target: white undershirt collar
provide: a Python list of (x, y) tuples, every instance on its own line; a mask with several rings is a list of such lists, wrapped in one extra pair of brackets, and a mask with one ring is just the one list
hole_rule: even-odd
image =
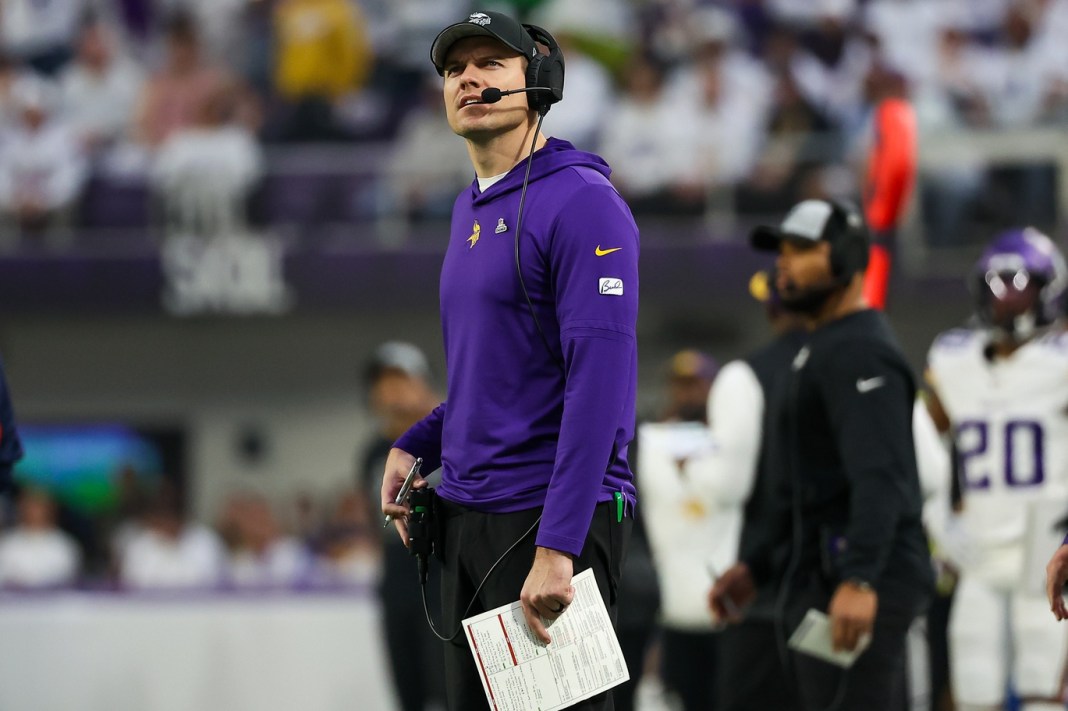
[(507, 170), (506, 172), (486, 178), (477, 177), (480, 192), (484, 192), (505, 177), (508, 173)]

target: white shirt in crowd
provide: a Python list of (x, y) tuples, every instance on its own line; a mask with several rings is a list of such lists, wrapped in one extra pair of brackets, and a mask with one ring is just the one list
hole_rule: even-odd
[(60, 530), (39, 530), (17, 529), (0, 538), (0, 587), (41, 588), (70, 585), (77, 579), (82, 555), (72, 538)]
[(20, 125), (13, 127), (0, 138), (0, 209), (10, 209), (17, 201), (20, 195), (30, 195), (48, 209), (57, 210), (70, 206), (79, 194), (87, 177), (87, 163), (74, 132), (70, 125), (59, 119), (52, 119), (34, 131)]
[(572, 143), (581, 150), (593, 150), (597, 145), (597, 139), (612, 102), (612, 84), (610, 76), (603, 65), (581, 52), (573, 49), (568, 55), (566, 67), (566, 89), (563, 100), (554, 105), (545, 118), (543, 132)]
[(174, 540), (148, 528), (142, 529), (133, 534), (121, 548), (120, 569), (120, 580), (124, 586), (134, 589), (179, 589), (215, 587), (220, 584), (225, 566), (225, 552), (221, 541), (211, 529), (197, 524), (188, 524)]
[(4, 17), (0, 25), (0, 48), (13, 56), (20, 57), (39, 51), (71, 44), (85, 9), (85, 0), (0, 0), (0, 16)]
[(301, 582), (308, 574), (311, 562), (307, 551), (298, 539), (291, 537), (276, 539), (262, 554), (258, 555), (246, 550), (231, 554), (229, 562), (229, 582), (235, 586), (244, 588), (291, 587)]
[(116, 58), (102, 74), (93, 73), (80, 64), (72, 64), (59, 78), (62, 112), (81, 140), (115, 140), (127, 135), (145, 77), (136, 64), (128, 60)]
[(690, 171), (693, 161), (692, 154), (677, 137), (675, 130), (676, 109), (662, 95), (653, 102), (639, 101), (625, 94), (612, 110), (607, 113), (600, 142), (600, 152), (612, 167), (614, 180), (632, 197), (647, 197), (667, 189), (685, 172)]
[[(765, 129), (772, 91), (772, 81), (766, 70), (741, 50), (727, 50), (716, 69), (685, 67), (670, 78), (665, 91), (666, 100), (675, 110), (674, 124), (671, 133), (681, 149), (689, 153), (691, 163), (683, 179), (715, 185), (737, 181), (749, 174), (755, 164)], [(718, 71), (720, 88), (715, 100), (706, 99), (702, 72)]]
[(262, 170), (262, 153), (253, 136), (246, 130), (237, 126), (191, 128), (177, 132), (162, 145), (153, 166), (153, 178), (157, 185), (168, 191), (194, 191), (199, 184), (202, 192), (214, 192), (230, 196), (242, 196), (250, 189)]

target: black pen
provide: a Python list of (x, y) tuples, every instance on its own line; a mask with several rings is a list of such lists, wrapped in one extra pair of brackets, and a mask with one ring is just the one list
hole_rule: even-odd
[[(415, 478), (418, 474), (424, 459), (417, 457), (403, 483), (401, 488), (396, 497), (394, 504), (398, 505), (402, 504), (409, 492)], [(386, 514), (384, 521), (383, 528), (386, 528), (394, 520), (392, 515)]]

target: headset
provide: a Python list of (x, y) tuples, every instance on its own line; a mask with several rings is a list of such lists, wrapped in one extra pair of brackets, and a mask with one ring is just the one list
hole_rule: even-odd
[(827, 201), (833, 209), (828, 221), (828, 227), (832, 220), (838, 223), (839, 229), (825, 233), (833, 236), (828, 240), (831, 245), (830, 262), (832, 274), (840, 283), (848, 283), (854, 274), (864, 271), (868, 267), (871, 237), (863, 215), (853, 203), (839, 199), (832, 199)]
[(522, 26), (535, 43), (540, 43), (548, 49), (548, 53), (535, 52), (530, 58), (526, 71), (526, 89), (548, 89), (548, 91), (528, 91), (528, 106), (542, 116), (547, 113), (551, 106), (562, 99), (564, 80), (564, 54), (557, 41), (547, 30), (532, 24), (523, 24)]

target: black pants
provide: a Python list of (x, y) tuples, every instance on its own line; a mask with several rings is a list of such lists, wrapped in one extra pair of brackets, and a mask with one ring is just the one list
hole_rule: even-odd
[[(880, 594), (871, 645), (860, 655), (852, 667), (846, 670), (807, 655), (790, 652), (803, 709), (807, 711), (899, 711), (906, 708), (907, 690), (906, 638), (913, 621), (926, 610), (927, 596)], [(785, 631), (787, 637), (796, 628), (809, 607), (827, 611), (832, 591), (809, 591), (791, 600), (786, 617), (788, 624)]]
[(717, 709), (716, 694), (719, 636), (718, 632), (690, 632), (664, 627), (661, 636), (662, 653), (661, 677), (667, 689), (675, 693), (681, 701), (683, 711), (713, 711)]
[[(469, 510), (439, 499), (439, 516), (442, 565), (442, 627), (447, 634), (459, 629), (462, 619), (518, 600), (534, 558), (537, 522), (541, 508), (507, 514), (487, 514)], [(632, 522), (629, 518), (617, 523), (614, 504), (605, 503), (596, 506), (584, 549), (574, 561), (574, 574), (592, 568), (602, 597), (614, 623), (616, 617), (616, 602), (624, 553)], [(451, 711), (474, 711), (488, 707), (477, 669), (465, 637), (461, 634), (445, 646), (446, 697)], [(612, 693), (606, 692), (574, 705), (575, 709), (613, 711)], [(474, 603), (470, 605), (476, 588), (504, 552), (533, 526), (533, 530), (493, 570)]]
[(739, 624), (730, 626), (720, 634), (720, 649), (718, 669), (719, 683), (719, 711), (800, 711), (800, 704), (791, 673), (784, 665), (785, 640), (781, 642), (775, 620), (769, 616), (748, 618)]

